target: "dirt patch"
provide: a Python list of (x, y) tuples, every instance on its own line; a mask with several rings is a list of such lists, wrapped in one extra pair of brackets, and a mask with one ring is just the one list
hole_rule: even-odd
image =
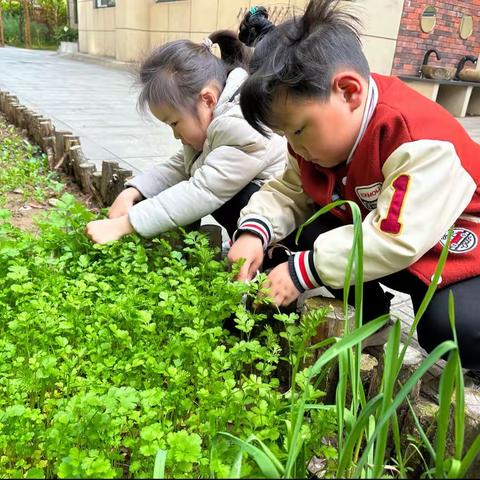
[[(55, 206), (56, 197), (52, 196), (44, 201), (38, 201), (24, 198), (22, 190), (6, 193), (6, 201), (1, 207), (8, 210), (12, 213), (12, 217), (11, 221), (13, 225), (20, 229), (34, 233), (38, 231), (34, 221), (37, 217)], [(60, 175), (58, 181), (64, 185), (64, 189), (63, 193), (67, 192), (73, 195), (88, 208), (97, 214), (100, 210), (94, 203), (91, 196), (84, 194), (81, 190), (78, 185), (65, 175)]]
[[(91, 196), (83, 193), (80, 188), (72, 179), (61, 172), (57, 172), (57, 176), (56, 180), (64, 186), (62, 192), (55, 192), (48, 187), (43, 190), (45, 200), (39, 201), (32, 198), (28, 195), (29, 187), (24, 190), (21, 188), (4, 193), (4, 197), (0, 203), (0, 208), (9, 210), (12, 215), (12, 224), (19, 228), (34, 233), (38, 232), (35, 223), (36, 218), (55, 206), (55, 200), (64, 193), (70, 193), (88, 208), (97, 214), (100, 210), (93, 200)], [(8, 126), (4, 116), (0, 114), (0, 140), (9, 136)], [(14, 134), (19, 135), (30, 141), (26, 135), (17, 128), (14, 128)]]

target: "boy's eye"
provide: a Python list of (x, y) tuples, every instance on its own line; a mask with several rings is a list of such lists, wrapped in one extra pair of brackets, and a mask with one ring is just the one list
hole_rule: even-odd
[(178, 122), (177, 120), (176, 122), (173, 122), (169, 125), (173, 128), (175, 128), (177, 126)]
[(305, 127), (303, 127), (299, 129), (295, 131), (294, 130), (294, 135), (300, 135), (303, 131)]

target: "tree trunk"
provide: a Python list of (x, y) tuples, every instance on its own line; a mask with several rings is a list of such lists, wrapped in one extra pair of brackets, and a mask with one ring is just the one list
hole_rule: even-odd
[(27, 48), (31, 48), (31, 26), (30, 17), (29, 4), (29, 0), (23, 0), (24, 22), (24, 35), (25, 47)]
[(3, 16), (2, 7), (0, 3), (0, 47), (4, 47), (5, 45), (4, 31), (3, 20)]

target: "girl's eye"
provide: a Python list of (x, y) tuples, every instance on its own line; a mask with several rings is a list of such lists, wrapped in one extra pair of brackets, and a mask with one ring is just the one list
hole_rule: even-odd
[(178, 122), (173, 122), (169, 125), (173, 128), (175, 128), (177, 126)]
[(294, 135), (300, 135), (303, 131), (305, 127), (303, 127), (299, 129), (295, 131), (294, 130)]

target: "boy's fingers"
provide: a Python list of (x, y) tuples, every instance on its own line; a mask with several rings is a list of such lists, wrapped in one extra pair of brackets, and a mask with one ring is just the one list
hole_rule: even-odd
[(250, 274), (251, 262), (250, 264), (244, 263), (241, 268), (238, 275), (238, 280), (241, 281), (249, 281), (252, 277), (251, 272)]

